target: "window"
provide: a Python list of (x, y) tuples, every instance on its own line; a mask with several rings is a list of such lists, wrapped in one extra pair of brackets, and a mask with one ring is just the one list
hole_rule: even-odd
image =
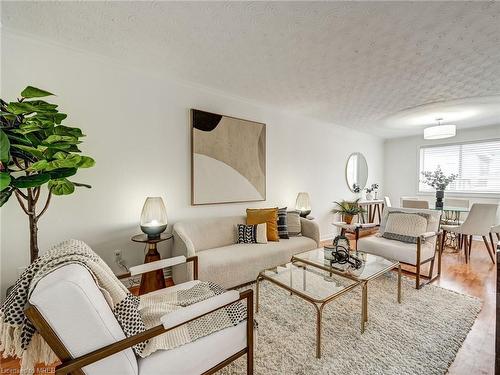
[[(439, 165), (445, 174), (457, 174), (458, 178), (447, 188), (447, 191), (462, 193), (487, 193), (500, 194), (500, 139), (494, 140), (471, 142), (467, 143), (425, 147), (420, 147), (419, 180), (422, 179), (421, 171), (434, 171)], [(432, 188), (420, 182), (419, 187), (419, 192), (433, 192)]]

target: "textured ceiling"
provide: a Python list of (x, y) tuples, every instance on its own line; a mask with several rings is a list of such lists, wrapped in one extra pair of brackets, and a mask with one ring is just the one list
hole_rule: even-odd
[(2, 23), (9, 28), (33, 34), (79, 48), (126, 61), (131, 64), (162, 71), (166, 74), (303, 115), (389, 137), (421, 133), (421, 128), (388, 127), (382, 119), (401, 110), (432, 102), (500, 94), (500, 3), (486, 2), (236, 2), (138, 2), (3, 2)]

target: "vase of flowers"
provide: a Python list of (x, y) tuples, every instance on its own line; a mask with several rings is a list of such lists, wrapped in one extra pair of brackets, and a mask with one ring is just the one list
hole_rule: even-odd
[(339, 214), (342, 216), (344, 223), (351, 224), (354, 216), (364, 213), (363, 209), (358, 203), (360, 199), (359, 198), (353, 201), (347, 201), (343, 200), (340, 202), (333, 202), (337, 205), (331, 212), (335, 214)]
[(435, 208), (442, 208), (443, 204), (444, 192), (446, 189), (458, 176), (457, 174), (445, 175), (439, 165), (434, 172), (428, 171), (421, 172), (424, 178), (422, 182), (432, 187), (436, 190), (436, 199)]

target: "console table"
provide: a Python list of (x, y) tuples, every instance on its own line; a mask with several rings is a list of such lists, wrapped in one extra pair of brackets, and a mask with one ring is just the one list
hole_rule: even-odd
[(381, 218), (384, 206), (384, 201), (379, 199), (375, 199), (373, 200), (362, 200), (358, 201), (358, 205), (363, 208), (367, 210), (367, 215), (363, 214), (360, 215), (360, 219), (362, 223), (375, 223), (375, 217), (377, 217), (379, 223), (381, 222)]

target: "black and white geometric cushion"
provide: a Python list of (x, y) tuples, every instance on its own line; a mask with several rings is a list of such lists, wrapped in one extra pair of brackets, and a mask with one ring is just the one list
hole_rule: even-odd
[(252, 225), (238, 224), (237, 226), (238, 242), (236, 243), (257, 243), (257, 225)]

